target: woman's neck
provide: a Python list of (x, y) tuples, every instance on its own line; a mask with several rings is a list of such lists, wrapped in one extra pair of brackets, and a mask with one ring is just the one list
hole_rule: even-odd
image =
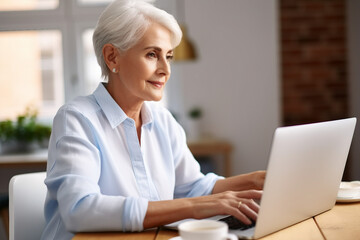
[(121, 91), (122, 87), (115, 83), (118, 81), (110, 81), (109, 79), (109, 81), (105, 86), (107, 90), (112, 97), (115, 101), (121, 108), (129, 118), (131, 118), (136, 122), (138, 122), (141, 118), (141, 109), (144, 102), (144, 101), (129, 95), (126, 91)]
[(135, 100), (135, 98), (131, 98), (133, 97), (127, 95), (126, 92), (121, 92), (120, 90), (121, 88), (114, 83), (117, 81), (110, 81), (109, 79), (109, 81), (105, 86), (107, 90), (112, 97), (128, 117), (134, 120), (138, 135), (139, 141), (140, 143), (141, 135), (141, 128), (142, 124), (141, 111), (144, 101)]

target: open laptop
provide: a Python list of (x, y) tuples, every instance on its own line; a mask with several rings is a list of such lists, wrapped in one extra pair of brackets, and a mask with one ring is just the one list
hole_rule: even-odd
[(257, 221), (254, 227), (244, 230), (230, 230), (230, 232), (236, 235), (240, 238), (253, 239), (259, 238), (319, 214), (330, 209), (335, 205), (337, 194), (344, 170), (350, 147), (356, 123), (356, 118), (345, 119), (311, 124), (277, 128), (274, 134), (272, 146), (268, 165), (263, 194), (260, 205), (260, 209)]

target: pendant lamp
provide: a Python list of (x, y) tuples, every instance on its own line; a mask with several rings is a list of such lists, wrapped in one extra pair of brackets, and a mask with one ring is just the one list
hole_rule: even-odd
[[(182, 39), (180, 43), (174, 50), (174, 60), (177, 61), (188, 61), (195, 60), (197, 57), (196, 51), (194, 46), (190, 39), (188, 38), (187, 31), (185, 24), (179, 24), (183, 34)], [(177, 8), (179, 14), (177, 15), (182, 15), (182, 21), (184, 21), (185, 15), (185, 4), (183, 0), (179, 1), (180, 0), (177, 0)]]
[(174, 50), (174, 60), (177, 61), (182, 61), (195, 60), (196, 58), (196, 52), (192, 42), (188, 39), (186, 27), (184, 25), (180, 25), (183, 35), (182, 39), (180, 43)]

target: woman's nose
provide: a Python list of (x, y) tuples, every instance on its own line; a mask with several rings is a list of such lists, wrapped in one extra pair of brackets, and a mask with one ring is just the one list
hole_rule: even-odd
[(166, 58), (163, 57), (159, 59), (158, 62), (157, 72), (160, 74), (163, 74), (167, 76), (170, 75), (171, 71), (171, 68), (170, 63)]

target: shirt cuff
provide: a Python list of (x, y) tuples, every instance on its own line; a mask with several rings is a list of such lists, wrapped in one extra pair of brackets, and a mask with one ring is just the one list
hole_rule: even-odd
[(122, 221), (123, 229), (124, 232), (129, 231), (133, 232), (138, 231), (142, 231), (143, 229), (143, 223), (146, 213), (148, 206), (148, 200), (144, 198), (128, 197), (127, 197), (124, 204), (123, 209)]

